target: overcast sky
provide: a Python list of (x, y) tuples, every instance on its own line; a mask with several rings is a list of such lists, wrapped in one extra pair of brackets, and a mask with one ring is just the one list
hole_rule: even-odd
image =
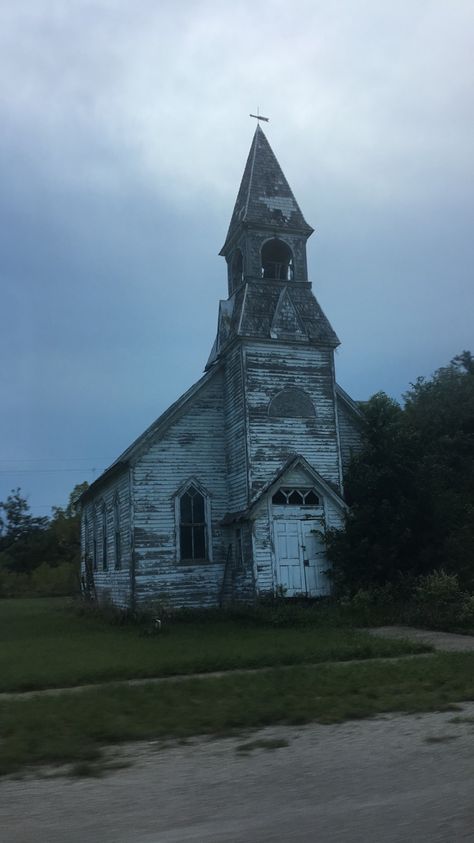
[(74, 484), (96, 477), (145, 427), (200, 376), (215, 335), (218, 299), (226, 296), (225, 262), (219, 257), (255, 126), (248, 114), (258, 108), (271, 119), (264, 129), (308, 222), (317, 229), (308, 246), (312, 287), (342, 342), (336, 361), (338, 381), (357, 400), (382, 390), (398, 398), (418, 375), (428, 375), (464, 348), (473, 349), (474, 3), (470, 0), (267, 0), (15, 0), (0, 0), (0, 341), (1, 345), (0, 500), (20, 485), (37, 514), (48, 514), (51, 505), (63, 505)]

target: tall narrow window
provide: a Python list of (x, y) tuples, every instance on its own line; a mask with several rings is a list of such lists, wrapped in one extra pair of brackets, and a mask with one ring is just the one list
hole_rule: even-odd
[(118, 570), (121, 568), (121, 544), (120, 521), (120, 502), (118, 497), (116, 497), (114, 503), (114, 540), (115, 562), (115, 569)]
[(94, 571), (97, 571), (97, 519), (96, 508), (93, 503), (92, 529), (93, 535), (93, 551), (92, 555), (93, 559), (93, 567)]
[(103, 502), (102, 507), (102, 566), (104, 571), (106, 571), (108, 567), (107, 544), (107, 511), (105, 502)]
[(206, 548), (206, 513), (205, 498), (194, 485), (190, 485), (179, 498), (180, 559), (185, 560), (200, 561), (207, 559)]

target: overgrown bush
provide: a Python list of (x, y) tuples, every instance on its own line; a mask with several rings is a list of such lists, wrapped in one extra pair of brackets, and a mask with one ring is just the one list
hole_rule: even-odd
[(428, 626), (433, 629), (450, 629), (468, 626), (474, 627), (474, 597), (462, 590), (457, 575), (446, 573), (443, 569), (418, 579), (414, 592), (412, 604), (412, 619), (419, 624)]

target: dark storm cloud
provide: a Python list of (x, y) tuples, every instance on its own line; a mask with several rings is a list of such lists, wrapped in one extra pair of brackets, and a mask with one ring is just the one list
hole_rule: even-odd
[(151, 3), (71, 0), (68, 4), (36, 1), (0, 5), (0, 177), (0, 247), (2, 380), (1, 471), (22, 467), (82, 467), (75, 473), (0, 474), (0, 500), (12, 486), (23, 485), (35, 506), (63, 502), (70, 487), (88, 476), (84, 468), (101, 469), (200, 374), (214, 336), (218, 298), (225, 295), (224, 264), (216, 255), (223, 241), (253, 130), (246, 115), (258, 106), (271, 114), (268, 136), (309, 222), (317, 228), (309, 247), (311, 277), (316, 293), (343, 343), (338, 356), (338, 379), (358, 399), (382, 388), (398, 396), (418, 374), (428, 374), (472, 342), (473, 105), (472, 100), (473, 11), (471, 2), (382, 3), (378, 2), (245, 2), (230, 5), (214, 2)]

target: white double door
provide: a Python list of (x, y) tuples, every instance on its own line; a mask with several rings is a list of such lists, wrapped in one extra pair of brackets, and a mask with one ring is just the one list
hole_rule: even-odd
[(323, 528), (321, 522), (316, 520), (283, 520), (275, 519), (274, 527), (276, 562), (278, 585), (284, 589), (285, 596), (290, 597), (302, 594), (313, 597), (328, 595), (330, 591), (330, 582), (326, 573), (328, 566), (323, 535)]

